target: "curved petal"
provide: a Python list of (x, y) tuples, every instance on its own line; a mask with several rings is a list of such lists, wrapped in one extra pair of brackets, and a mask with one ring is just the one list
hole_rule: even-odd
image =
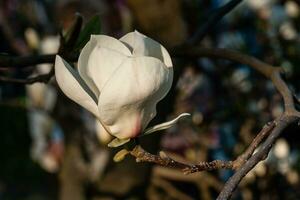
[(113, 139), (112, 135), (109, 134), (105, 128), (101, 123), (100, 121), (96, 119), (95, 127), (96, 129), (96, 133), (99, 140), (102, 144), (107, 144)]
[(135, 56), (149, 56), (154, 57), (160, 60), (168, 67), (172, 67), (172, 61), (170, 56), (168, 52), (161, 44), (150, 38), (142, 34), (137, 31), (135, 31), (127, 34), (121, 38), (120, 37), (120, 41), (121, 41), (127, 45), (131, 50)]
[(78, 71), (80, 75), (82, 78), (96, 95), (98, 98), (100, 93), (96, 85), (92, 79), (87, 73), (87, 69), (89, 57), (91, 52), (96, 45), (96, 43), (91, 41), (89, 41), (83, 48), (79, 56), (78, 63)]
[[(80, 54), (78, 61), (78, 69), (79, 73), (81, 76), (97, 96), (98, 97), (100, 93), (100, 92), (92, 78), (91, 75), (88, 70), (88, 64), (90, 57), (91, 53), (94, 49), (97, 46), (104, 47), (109, 49), (114, 50), (122, 54), (129, 56), (131, 56), (131, 52), (130, 51), (123, 43), (116, 39), (112, 37), (104, 35), (91, 35), (91, 38), (89, 42), (85, 45)], [(102, 65), (97, 66), (100, 68), (101, 66)]]
[(90, 59), (89, 57), (87, 72), (92, 79), (93, 81), (96, 85), (99, 91), (101, 92), (103, 87), (107, 81), (118, 68), (127, 58), (127, 56), (118, 52), (117, 51), (106, 48), (100, 46), (96, 46), (92, 51), (90, 54)]
[(181, 114), (174, 119), (170, 121), (155, 125), (155, 126), (147, 128), (144, 132), (143, 135), (147, 135), (152, 133), (155, 132), (162, 130), (167, 129), (171, 127), (175, 124), (181, 119), (185, 117), (190, 116), (190, 114), (188, 113), (183, 113)]
[(122, 64), (111, 78), (106, 84), (103, 89), (99, 99), (98, 105), (101, 121), (110, 128), (110, 133), (116, 137), (122, 139), (137, 137), (148, 124), (151, 119), (155, 116), (156, 112), (155, 108), (157, 103), (164, 97), (171, 87), (173, 76), (173, 72), (172, 68), (168, 68), (158, 59), (151, 57), (135, 57), (131, 58), (127, 58), (125, 62)]
[(67, 96), (78, 104), (82, 106), (99, 118), (99, 113), (97, 109), (97, 104), (94, 102), (97, 101), (96, 97), (90, 92), (88, 87), (80, 78), (79, 74), (65, 61), (59, 56), (56, 56), (55, 65), (55, 74), (56, 80), (59, 86), (66, 96)]

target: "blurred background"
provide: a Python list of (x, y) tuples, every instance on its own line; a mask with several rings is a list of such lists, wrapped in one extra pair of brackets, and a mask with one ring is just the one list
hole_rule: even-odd
[[(55, 80), (51, 80), (48, 84), (38, 83), (27, 85), (0, 82), (0, 200), (81, 200), (140, 199), (161, 200), (215, 199), (226, 181), (234, 173), (230, 170), (221, 170), (198, 173), (186, 176), (180, 171), (144, 163), (137, 163), (130, 157), (119, 163), (114, 163), (111, 158), (118, 150), (106, 148), (108, 138), (102, 135), (97, 122), (92, 115), (63, 95), (56, 85)], [(228, 160), (236, 158), (247, 146), (265, 123), (280, 115), (283, 110), (281, 98), (275, 90), (271, 82), (247, 66), (222, 60), (174, 58), (175, 78), (173, 88), (166, 98), (158, 105), (158, 113), (152, 124), (161, 122), (187, 111), (192, 114), (191, 119), (183, 121), (167, 131), (141, 138), (141, 142), (144, 148), (152, 153), (162, 150), (173, 158), (191, 163), (217, 159)], [(0, 53), (20, 56), (56, 53), (59, 47), (59, 33), (68, 30), (74, 21), (76, 11), (84, 15), (84, 23), (98, 13), (101, 20), (101, 33), (119, 38), (128, 32), (137, 30), (171, 48), (184, 43), (206, 21), (213, 11), (229, 1), (219, 0), (23, 0), (0, 0)], [(275, 66), (282, 66), (286, 72), (285, 77), (292, 91), (299, 95), (300, 55), (300, 2), (296, 0), (245, 0), (219, 22), (200, 44), (204, 47), (226, 48), (249, 54)], [(300, 199), (300, 141), (299, 128), (295, 125), (287, 129), (275, 144), (267, 159), (256, 166), (242, 181), (232, 199), (273, 199)], [(10, 77), (21, 78), (48, 72), (52, 66), (43, 64), (35, 67), (17, 68), (0, 68), (0, 75)]]

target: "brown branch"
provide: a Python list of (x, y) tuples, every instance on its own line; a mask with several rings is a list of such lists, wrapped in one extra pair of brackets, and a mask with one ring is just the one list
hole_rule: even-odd
[(192, 173), (206, 170), (206, 171), (210, 170), (221, 169), (232, 169), (233, 167), (233, 163), (232, 161), (228, 161), (216, 160), (209, 162), (202, 162), (196, 165), (193, 165), (180, 162), (173, 159), (162, 153), (159, 155), (154, 155), (144, 150), (141, 146), (137, 145), (130, 153), (133, 157), (135, 157), (137, 162), (146, 162), (153, 163), (166, 167), (179, 169), (183, 170), (184, 174), (188, 174)]
[[(176, 49), (173, 53), (178, 56), (204, 57), (217, 58), (225, 59), (244, 64), (249, 66), (259, 72), (272, 81), (275, 87), (281, 95), (283, 99), (284, 103), (285, 112), (279, 120), (275, 120), (276, 126), (270, 134), (265, 142), (261, 146), (260, 150), (252, 156), (248, 157), (247, 151), (240, 157), (242, 161), (237, 167), (240, 167), (234, 175), (230, 179), (225, 185), (218, 198), (219, 200), (224, 199), (229, 199), (235, 189), (244, 176), (259, 162), (267, 157), (272, 145), (279, 136), (284, 129), (286, 127), (300, 118), (300, 114), (295, 108), (293, 96), (286, 83), (282, 79), (280, 75), (282, 71), (280, 67), (274, 67), (255, 58), (247, 55), (242, 54), (238, 52), (222, 49), (217, 49), (189, 48), (182, 52), (177, 50)], [(254, 150), (255, 145), (252, 150), (250, 144), (249, 152)], [(244, 157), (249, 159), (244, 164)]]
[[(15, 68), (22, 68), (39, 64), (46, 63), (54, 63), (56, 54), (46, 54), (44, 55), (40, 55), (18, 56), (0, 55), (0, 67), (2, 68), (6, 67)], [(191, 44), (199, 43), (203, 38), (215, 25), (219, 21), (229, 12), (237, 6), (242, 0), (233, 0), (216, 10), (214, 14), (210, 15), (210, 17), (206, 23), (202, 26), (199, 29), (195, 34), (191, 40), (186, 43)], [(76, 12), (76, 19), (74, 23), (73, 28), (70, 34), (69, 41), (65, 46), (71, 49), (74, 45), (79, 34), (80, 29), (82, 25), (82, 16)], [(22, 80), (11, 78), (2, 77), (0, 81), (23, 83), (31, 82), (35, 80), (39, 83), (40, 79), (43, 83), (44, 77), (43, 79), (44, 75), (40, 75), (43, 77), (27, 80)], [(65, 55), (65, 59), (75, 63), (78, 59), (78, 53), (73, 55)]]
[(254, 138), (252, 142), (244, 153), (239, 156), (236, 160), (232, 161), (215, 160), (210, 162), (201, 162), (195, 165), (179, 162), (169, 157), (162, 152), (158, 155), (154, 155), (146, 151), (140, 146), (136, 146), (130, 153), (131, 155), (135, 157), (137, 162), (145, 162), (154, 163), (165, 167), (181, 169), (185, 174), (189, 174), (202, 171), (207, 171), (219, 169), (231, 169), (235, 170), (241, 167), (251, 156), (255, 150), (258, 146), (263, 140), (272, 130), (275, 126), (275, 122), (271, 122), (266, 124), (256, 137)]
[(246, 161), (250, 158), (256, 149), (261, 143), (270, 133), (276, 125), (275, 121), (269, 123), (267, 123), (257, 135), (252, 141), (246, 151), (239, 156), (238, 157), (234, 162), (233, 167), (233, 169), (238, 169), (243, 165), (244, 165)]
[(14, 56), (4, 55), (0, 55), (0, 67), (11, 67), (20, 68), (35, 65), (43, 63), (53, 63), (55, 59), (56, 54), (48, 54), (44, 55), (39, 55), (21, 56)]
[[(251, 67), (272, 81), (275, 87), (281, 95), (283, 99), (285, 111), (283, 115), (278, 119), (264, 126), (260, 132), (251, 143), (247, 150), (234, 161), (221, 161), (217, 160), (210, 162), (202, 162), (196, 165), (192, 165), (178, 162), (166, 156), (167, 155), (161, 156), (153, 155), (147, 152), (138, 146), (130, 153), (137, 158), (137, 161), (148, 162), (152, 162), (163, 166), (182, 169), (187, 174), (205, 170), (222, 169), (235, 169), (237, 171), (225, 185), (218, 198), (219, 200), (228, 199), (244, 176), (259, 162), (266, 158), (272, 146), (275, 141), (286, 127), (300, 118), (300, 113), (295, 108), (293, 95), (286, 84), (282, 79), (280, 74), (283, 70), (279, 67), (274, 67), (255, 58), (238, 52), (224, 49), (214, 49), (204, 48), (191, 47), (187, 48), (180, 48), (176, 49), (171, 52), (173, 56), (184, 57), (207, 57), (219, 59), (224, 59), (247, 65)], [(265, 142), (261, 146), (258, 152), (253, 155), (253, 153), (266, 136), (268, 136)]]
[(271, 148), (275, 141), (280, 135), (285, 128), (292, 123), (293, 123), (298, 119), (300, 118), (291, 116), (285, 115), (283, 115), (278, 121), (276, 126), (270, 134), (266, 140), (261, 146), (260, 150), (256, 153), (238, 170), (226, 183), (224, 187), (218, 197), (217, 200), (225, 200), (229, 199), (232, 195), (234, 191), (242, 179), (249, 171), (255, 167), (257, 163), (265, 159), (267, 156)]
[(206, 57), (214, 59), (221, 59), (228, 60), (239, 63), (247, 65), (251, 67), (261, 73), (268, 78), (270, 78), (270, 74), (274, 71), (274, 67), (273, 66), (263, 62), (259, 60), (252, 56), (243, 54), (237, 51), (219, 48), (212, 48), (192, 47), (178, 47), (178, 48), (171, 50), (171, 55), (175, 57), (179, 57), (188, 58), (188, 57), (193, 58)]
[[(0, 65), (2, 68), (9, 67), (13, 66), (18, 68), (31, 66), (36, 64), (47, 63), (54, 63), (56, 54), (48, 54), (50, 55), (29, 56), (17, 57), (2, 55), (0, 55)], [(76, 18), (73, 25), (71, 29), (67, 35), (67, 42), (61, 34), (60, 42), (60, 46), (57, 54), (62, 55), (66, 60), (73, 61), (77, 60), (78, 56), (79, 55), (70, 53), (76, 42), (80, 32), (82, 25), (83, 19), (80, 14), (76, 13)], [(32, 84), (37, 82), (48, 83), (50, 79), (54, 76), (54, 68), (53, 65), (49, 73), (43, 74), (38, 75), (24, 79), (12, 78), (8, 77), (0, 76), (0, 81), (9, 83), (28, 84)]]
[(51, 71), (49, 73), (38, 75), (24, 79), (11, 78), (2, 76), (0, 76), (0, 82), (12, 83), (25, 84), (32, 84), (38, 82), (44, 83), (48, 83), (53, 76), (54, 74), (54, 68), (52, 67)]
[(159, 165), (168, 167), (172, 168), (176, 168), (183, 169), (191, 166), (192, 165), (182, 163), (174, 160), (167, 156), (163, 153), (162, 152), (160, 156), (156, 155), (154, 155), (144, 150), (141, 146), (137, 145), (130, 152), (130, 154), (136, 158), (136, 162), (146, 162), (155, 163)]
[(293, 96), (287, 85), (282, 79), (280, 75), (283, 71), (281, 67), (275, 67), (269, 64), (265, 63), (254, 57), (247, 55), (241, 53), (236, 51), (224, 49), (217, 48), (211, 49), (213, 48), (188, 47), (190, 48), (179, 48), (175, 49), (171, 52), (173, 56), (182, 57), (192, 57), (197, 58), (202, 57), (206, 57), (218, 59), (224, 59), (243, 64), (247, 65), (252, 68), (259, 72), (267, 78), (270, 79), (283, 98), (285, 110), (288, 115), (294, 115), (300, 117), (300, 112), (296, 111), (294, 103)]

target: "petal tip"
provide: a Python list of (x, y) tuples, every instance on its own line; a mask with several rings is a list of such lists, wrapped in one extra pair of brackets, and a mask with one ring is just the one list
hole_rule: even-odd
[(55, 63), (60, 62), (62, 62), (63, 58), (61, 56), (57, 55), (56, 55), (55, 59)]

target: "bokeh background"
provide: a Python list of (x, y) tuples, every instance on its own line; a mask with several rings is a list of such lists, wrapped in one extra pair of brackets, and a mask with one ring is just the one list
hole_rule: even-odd
[[(27, 85), (0, 82), (0, 200), (45, 200), (56, 199), (65, 200), (148, 199), (152, 200), (169, 199), (215, 199), (227, 179), (234, 173), (230, 170), (221, 170), (194, 174), (187, 176), (176, 170), (143, 163), (137, 163), (130, 157), (119, 163), (114, 163), (111, 158), (118, 150), (106, 148), (107, 138), (102, 136), (97, 123), (92, 115), (65, 97), (57, 87), (54, 79), (47, 84), (39, 83)], [(188, 112), (193, 115), (189, 120), (185, 120), (167, 131), (141, 138), (141, 144), (152, 153), (162, 150), (174, 158), (192, 163), (217, 159), (230, 160), (239, 155), (247, 146), (265, 123), (280, 115), (283, 110), (281, 98), (274, 89), (271, 82), (247, 66), (223, 60), (174, 58), (175, 78), (172, 90), (158, 106), (158, 114), (152, 123), (162, 122), (182, 112)], [(59, 46), (59, 33), (68, 31), (74, 20), (76, 11), (84, 15), (84, 23), (97, 14), (101, 20), (101, 33), (116, 37), (120, 37), (130, 31), (137, 30), (171, 48), (181, 44), (188, 40), (202, 24), (206, 22), (213, 11), (229, 1), (219, 0), (0, 0), (0, 52), (16, 56), (56, 53)], [(285, 77), (292, 91), (299, 95), (300, 73), (300, 2), (296, 0), (246, 0), (222, 19), (199, 45), (205, 47), (233, 49), (256, 57), (275, 66), (282, 66), (286, 72)], [(273, 199), (300, 199), (300, 141), (299, 128), (295, 125), (287, 129), (275, 144), (267, 159), (256, 166), (242, 181), (232, 199)], [(0, 75), (11, 77), (22, 78), (49, 71), (52, 66), (43, 64), (35, 67), (17, 68), (0, 68)]]

